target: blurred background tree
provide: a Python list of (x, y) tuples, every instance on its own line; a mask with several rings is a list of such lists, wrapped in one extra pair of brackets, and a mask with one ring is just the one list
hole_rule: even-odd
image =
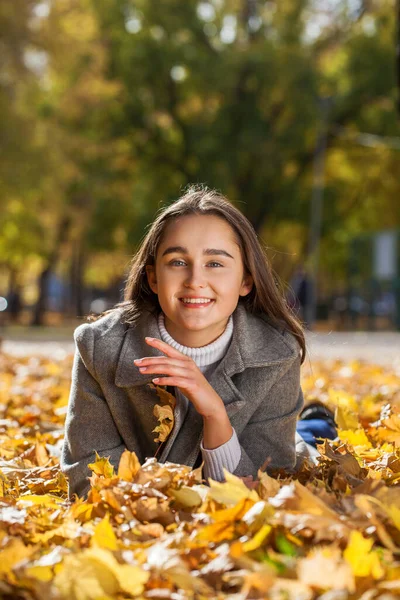
[(22, 285), (36, 325), (43, 321), (50, 278), (55, 274), (69, 285), (63, 308), (69, 315), (82, 315), (89, 309), (81, 290), (91, 287), (120, 289), (128, 261), (160, 205), (175, 200), (184, 186), (197, 181), (222, 190), (248, 217), (270, 250), (274, 268), (287, 280), (297, 263), (306, 262), (316, 140), (321, 123), (321, 99), (332, 99), (326, 121), (325, 195), (322, 224), (320, 291), (328, 294), (338, 281), (346, 279), (351, 241), (358, 233), (400, 227), (398, 168), (399, 152), (393, 139), (400, 135), (396, 107), (394, 6), (389, 0), (205, 0), (149, 0), (0, 0), (1, 53), (0, 72), (1, 137), (0, 196), (2, 219), (0, 242), (3, 287), (7, 291)]

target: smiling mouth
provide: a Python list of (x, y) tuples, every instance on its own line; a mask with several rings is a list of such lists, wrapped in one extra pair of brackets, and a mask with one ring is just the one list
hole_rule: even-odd
[(209, 299), (208, 301), (198, 302), (199, 301), (193, 302), (185, 302), (181, 297), (179, 300), (185, 307), (190, 308), (203, 308), (212, 304), (213, 304), (214, 300), (215, 299)]

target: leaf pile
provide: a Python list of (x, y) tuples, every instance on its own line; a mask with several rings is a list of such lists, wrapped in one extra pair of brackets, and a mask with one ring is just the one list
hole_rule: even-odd
[(134, 453), (124, 452), (117, 473), (106, 458), (97, 456), (91, 466), (91, 488), (87, 500), (67, 501), (67, 483), (58, 466), (68, 394), (71, 360), (57, 362), (39, 358), (16, 359), (0, 354), (0, 597), (5, 599), (94, 600), (137, 598), (161, 600), (212, 599), (343, 600), (393, 600), (400, 596), (400, 415), (400, 375), (371, 365), (333, 363), (313, 364), (312, 372), (304, 372), (303, 387), (307, 400), (317, 399), (335, 409), (340, 428), (338, 442), (320, 444), (320, 465), (306, 464), (293, 478), (277, 472), (277, 479), (260, 471), (255, 489), (249, 489), (242, 480), (226, 472), (226, 482), (201, 482), (201, 470), (171, 463), (159, 464), (153, 456), (142, 466)]

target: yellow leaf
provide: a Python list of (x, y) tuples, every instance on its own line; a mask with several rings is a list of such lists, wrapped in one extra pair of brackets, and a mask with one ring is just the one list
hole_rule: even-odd
[(36, 549), (35, 547), (31, 546), (27, 546), (18, 538), (11, 538), (11, 540), (6, 547), (1, 548), (0, 574), (4, 574), (9, 572), (15, 565), (24, 559), (30, 556)]
[(27, 503), (33, 505), (43, 505), (49, 508), (54, 508), (54, 509), (58, 508), (60, 504), (62, 504), (66, 501), (56, 496), (49, 494), (38, 495), (32, 494), (25, 494), (18, 499), (18, 506), (21, 502), (23, 504)]
[(343, 390), (338, 390), (331, 388), (328, 390), (329, 400), (333, 405), (341, 407), (353, 412), (353, 413), (357, 413), (359, 409), (358, 405), (353, 395), (348, 393)]
[(52, 580), (54, 575), (53, 570), (50, 566), (32, 566), (28, 567), (24, 570), (24, 574), (37, 580), (44, 582), (48, 582)]
[(150, 573), (145, 571), (138, 566), (128, 565), (120, 565), (118, 564), (114, 566), (114, 570), (121, 589), (128, 594), (132, 596), (140, 596), (143, 592), (145, 583), (147, 582), (150, 576)]
[(350, 444), (351, 446), (356, 447), (360, 446), (368, 448), (372, 448), (372, 445), (367, 436), (364, 429), (359, 429), (353, 430), (346, 430), (338, 429), (338, 436), (340, 439), (342, 441)]
[(92, 537), (92, 544), (106, 549), (113, 550), (117, 550), (118, 546), (117, 539), (109, 519), (109, 514), (105, 514), (107, 515), (95, 526), (94, 533)]
[(244, 552), (249, 552), (254, 550), (260, 547), (271, 532), (272, 528), (269, 524), (264, 524), (256, 534), (248, 541), (243, 543), (242, 545)]
[(214, 543), (218, 543), (224, 540), (229, 540), (234, 538), (235, 534), (235, 527), (233, 522), (227, 521), (218, 521), (200, 529), (197, 534), (196, 539), (200, 541), (205, 541)]
[(141, 594), (150, 574), (137, 566), (119, 564), (111, 552), (107, 550), (95, 547), (87, 549), (80, 553), (67, 556), (64, 560), (64, 569), (57, 574), (53, 582), (65, 600), (98, 600), (107, 597), (114, 598), (120, 590), (135, 597)]
[(335, 421), (339, 429), (346, 430), (355, 430), (359, 429), (360, 425), (359, 420), (357, 414), (345, 406), (338, 405), (335, 411)]
[(254, 502), (261, 500), (255, 490), (250, 490), (241, 479), (233, 475), (225, 469), (223, 470), (226, 481), (224, 482), (219, 482), (215, 481), (210, 478), (208, 480), (210, 487), (209, 496), (218, 502), (227, 506), (232, 506), (237, 504), (241, 499), (248, 498), (254, 500)]
[(42, 533), (37, 533), (32, 536), (32, 539), (35, 543), (40, 542), (46, 542), (54, 537), (61, 537), (67, 539), (74, 539), (78, 537), (81, 533), (81, 525), (75, 521), (70, 518), (69, 519), (65, 518), (63, 522), (57, 527), (51, 530), (46, 531)]
[(214, 521), (229, 521), (242, 520), (244, 516), (248, 511), (255, 504), (253, 500), (243, 497), (237, 504), (232, 507), (212, 512), (211, 515)]
[(90, 521), (92, 517), (93, 509), (93, 505), (89, 503), (82, 498), (80, 498), (71, 506), (71, 514), (74, 519), (78, 519), (82, 522)]
[(385, 506), (385, 508), (397, 529), (400, 530), (400, 508), (393, 504), (389, 506)]
[(120, 460), (118, 468), (118, 476), (119, 478), (129, 482), (132, 482), (136, 474), (141, 467), (140, 463), (135, 452), (131, 452), (126, 449), (123, 453)]
[(170, 492), (174, 498), (182, 507), (191, 509), (200, 506), (202, 503), (202, 499), (198, 492), (187, 486), (183, 486), (177, 490), (170, 490)]
[(395, 448), (393, 444), (385, 442), (380, 446), (380, 450), (383, 452), (392, 453), (395, 451)]
[(110, 478), (114, 476), (114, 468), (111, 464), (108, 457), (100, 457), (96, 450), (96, 459), (94, 463), (88, 464), (88, 466), (96, 475), (103, 476), (107, 478)]
[(266, 523), (266, 521), (274, 515), (274, 508), (268, 503), (262, 500), (254, 503), (252, 507), (246, 512), (242, 518), (243, 523), (245, 523), (251, 531), (257, 531), (260, 527)]
[(117, 594), (119, 587), (117, 579), (111, 568), (111, 563), (116, 560), (110, 552), (98, 549), (90, 549), (76, 554), (72, 554), (64, 558), (63, 565), (63, 569), (54, 577), (54, 584), (56, 588), (60, 593), (62, 598), (66, 600), (97, 600), (106, 596), (113, 597)]
[(378, 555), (376, 551), (372, 550), (373, 540), (364, 538), (361, 532), (357, 531), (352, 531), (347, 547), (343, 553), (343, 557), (350, 565), (355, 576), (358, 577), (367, 577), (371, 575), (375, 579), (379, 579), (384, 576), (384, 571), (380, 563)]
[(47, 463), (49, 459), (49, 455), (45, 445), (37, 442), (35, 445), (35, 451), (36, 461), (39, 466), (43, 466)]

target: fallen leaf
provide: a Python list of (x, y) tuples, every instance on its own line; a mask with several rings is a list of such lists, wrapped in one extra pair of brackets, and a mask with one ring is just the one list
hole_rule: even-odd
[(134, 480), (135, 476), (141, 467), (140, 463), (135, 452), (131, 452), (126, 449), (122, 454), (119, 464), (118, 469), (118, 477), (127, 481), (130, 482)]
[(356, 577), (367, 577), (370, 575), (375, 579), (379, 579), (383, 577), (385, 572), (381, 565), (377, 552), (372, 550), (373, 544), (373, 540), (364, 538), (361, 532), (357, 531), (352, 531), (349, 542), (343, 554), (344, 559), (348, 562), (351, 567), (353, 572)]

